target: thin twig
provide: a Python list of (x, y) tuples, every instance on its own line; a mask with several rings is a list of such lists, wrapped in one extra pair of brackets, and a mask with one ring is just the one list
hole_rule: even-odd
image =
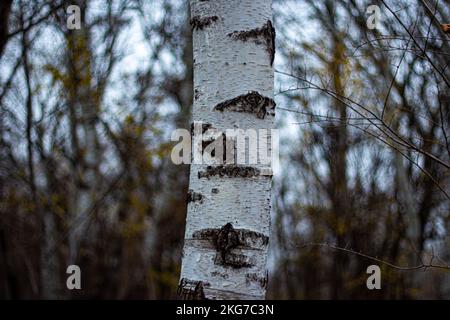
[(298, 247), (302, 248), (314, 246), (327, 248), (347, 253), (356, 255), (382, 264), (394, 269), (401, 271), (409, 271), (422, 270), (426, 271), (428, 269), (435, 269), (450, 270), (450, 266), (432, 264), (435, 257), (434, 252), (433, 252), (429, 263), (422, 263), (419, 265), (411, 267), (398, 266), (394, 264), (384, 260), (359, 252), (355, 251), (351, 249), (339, 247), (338, 246), (326, 243), (306, 243)]

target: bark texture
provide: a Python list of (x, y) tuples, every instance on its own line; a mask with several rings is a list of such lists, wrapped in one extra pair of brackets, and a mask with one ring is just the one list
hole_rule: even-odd
[[(271, 175), (258, 174), (262, 170), (262, 165), (242, 166), (213, 166), (206, 164), (192, 164), (191, 168), (187, 218), (179, 294), (181, 299), (264, 299), (267, 281), (266, 263), (270, 228), (271, 189)], [(193, 30), (194, 68), (194, 98), (193, 120), (224, 132), (228, 129), (272, 129), (274, 117), (273, 87), (274, 81), (272, 64), (273, 60), (275, 32), (272, 27), (272, 0), (191, 0), (191, 23)]]

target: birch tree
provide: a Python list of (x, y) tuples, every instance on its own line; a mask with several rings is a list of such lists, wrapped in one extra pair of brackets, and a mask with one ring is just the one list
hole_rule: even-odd
[[(264, 299), (267, 281), (266, 261), (270, 228), (271, 186), (271, 173), (267, 174), (260, 162), (252, 166), (229, 163), (228, 157), (224, 165), (212, 165), (195, 163), (191, 165), (187, 217), (180, 284), (178, 290), (179, 297), (183, 299)], [(272, 0), (191, 0), (191, 23), (193, 31), (194, 71), (194, 93), (193, 122), (200, 122), (205, 129), (212, 129), (224, 132), (229, 129), (272, 129), (275, 105), (273, 99), (273, 63), (275, 51), (275, 31), (272, 24)], [(227, 138), (227, 157), (230, 150)]]

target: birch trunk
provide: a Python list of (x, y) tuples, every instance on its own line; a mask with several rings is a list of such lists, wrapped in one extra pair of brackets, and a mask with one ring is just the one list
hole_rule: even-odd
[(91, 238), (87, 235), (90, 217), (95, 214), (92, 207), (95, 202), (97, 192), (99, 192), (99, 168), (101, 161), (101, 153), (96, 126), (98, 121), (99, 106), (101, 97), (99, 90), (95, 91), (93, 84), (94, 61), (91, 52), (91, 44), (92, 30), (86, 26), (86, 14), (88, 10), (88, 2), (77, 0), (72, 2), (80, 7), (82, 28), (78, 30), (67, 30), (67, 67), (70, 77), (73, 82), (68, 89), (69, 94), (68, 103), (71, 110), (72, 139), (73, 151), (75, 162), (72, 169), (74, 185), (71, 193), (71, 228), (68, 239), (69, 245), (69, 264), (77, 264), (80, 246), (82, 242)]
[[(271, 187), (271, 175), (263, 175), (260, 164), (249, 166), (226, 165), (222, 166), (209, 166), (205, 164), (192, 164), (190, 174), (190, 188), (180, 284), (178, 291), (181, 299), (265, 299), (267, 279), (266, 265), (270, 227)], [(194, 68), (194, 95), (193, 120), (224, 132), (228, 129), (272, 129), (275, 104), (273, 100), (273, 65), (275, 34), (272, 24), (272, 0), (191, 0), (191, 24), (193, 28)]]

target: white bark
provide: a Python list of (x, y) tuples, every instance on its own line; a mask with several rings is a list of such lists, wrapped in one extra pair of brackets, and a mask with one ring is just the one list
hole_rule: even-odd
[[(189, 203), (179, 292), (199, 294), (197, 289), (202, 290), (201, 297), (209, 299), (264, 299), (267, 281), (266, 262), (270, 227), (271, 189), (271, 176), (260, 175), (248, 177), (229, 175), (213, 175), (206, 177), (198, 174), (207, 172), (207, 165), (192, 164), (190, 175), (190, 186), (191, 194)], [(194, 58), (194, 97), (193, 120), (209, 124), (224, 133), (227, 129), (273, 129), (273, 114), (263, 112), (264, 118), (254, 112), (236, 112), (236, 108), (216, 110), (215, 106), (251, 92), (256, 92), (272, 101), (273, 94), (272, 39), (267, 34), (249, 35), (246, 39), (238, 37), (239, 32), (256, 31), (271, 27), (272, 15), (271, 0), (191, 0), (191, 13), (193, 28)], [(232, 224), (238, 239), (238, 245), (222, 254), (218, 247), (218, 231), (228, 223)], [(262, 168), (261, 164), (252, 167)]]

